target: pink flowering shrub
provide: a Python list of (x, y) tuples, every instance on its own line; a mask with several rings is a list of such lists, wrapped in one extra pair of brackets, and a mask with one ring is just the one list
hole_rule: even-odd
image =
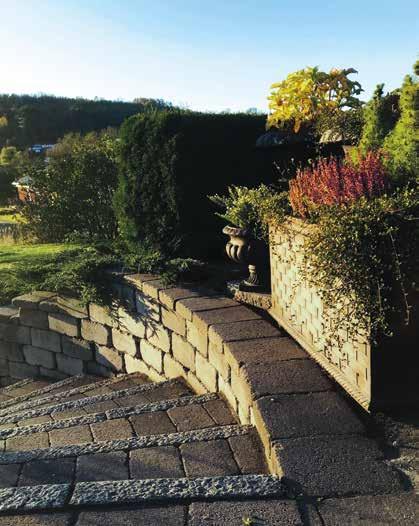
[(363, 197), (369, 199), (384, 194), (389, 185), (389, 179), (380, 152), (369, 152), (365, 157), (361, 158), (357, 162), (349, 161), (341, 162), (336, 159), (321, 160), (314, 166), (298, 171), (296, 177), (290, 181), (290, 203), (295, 214), (304, 218), (308, 216), (310, 212), (321, 206), (342, 205), (355, 201)]

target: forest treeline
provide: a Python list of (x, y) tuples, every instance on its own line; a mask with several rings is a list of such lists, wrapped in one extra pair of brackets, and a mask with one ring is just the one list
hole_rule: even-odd
[(100, 99), (91, 100), (80, 98), (69, 98), (46, 95), (28, 95), (0, 94), (0, 148), (6, 145), (11, 145), (22, 148), (36, 144), (43, 144), (54, 143), (61, 137), (70, 132), (75, 132), (84, 134), (91, 131), (98, 131), (108, 127), (119, 127), (127, 117), (153, 109), (159, 109), (172, 106), (169, 102), (159, 99), (139, 98), (129, 102), (104, 100)]

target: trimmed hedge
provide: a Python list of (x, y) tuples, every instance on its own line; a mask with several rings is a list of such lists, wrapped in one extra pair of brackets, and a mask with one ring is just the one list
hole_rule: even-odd
[(178, 254), (204, 258), (212, 258), (222, 255), (225, 238), (221, 233), (223, 223), (215, 214), (215, 205), (208, 200), (208, 195), (225, 192), (228, 186), (233, 184), (254, 187), (263, 182), (269, 184), (279, 178), (269, 157), (255, 147), (256, 140), (265, 130), (265, 116), (242, 114), (208, 114), (185, 111), (167, 111), (132, 116), (121, 127), (121, 168), (119, 186), (115, 196), (114, 205), (122, 238), (132, 250), (139, 245), (153, 247), (168, 255)]

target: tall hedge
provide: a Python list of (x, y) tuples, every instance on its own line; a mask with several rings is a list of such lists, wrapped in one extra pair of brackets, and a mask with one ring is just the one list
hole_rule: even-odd
[(254, 147), (256, 140), (265, 130), (265, 116), (242, 114), (208, 114), (185, 111), (166, 111), (132, 116), (121, 127), (120, 140), (121, 167), (119, 185), (114, 202), (121, 237), (133, 249), (140, 244), (151, 246), (169, 255), (175, 254), (209, 258), (222, 254), (224, 237), (220, 232), (223, 225), (220, 219), (215, 216), (214, 204), (210, 202), (207, 196), (216, 193), (224, 193), (230, 184), (255, 186), (262, 182), (271, 183), (277, 176), (268, 157)]

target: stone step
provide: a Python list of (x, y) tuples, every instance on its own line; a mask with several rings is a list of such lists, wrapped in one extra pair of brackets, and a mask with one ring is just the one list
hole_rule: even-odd
[(29, 379), (23, 386), (13, 389), (17, 384), (11, 385), (10, 395), (0, 403), (0, 415), (5, 415), (24, 404), (34, 400), (37, 400), (52, 394), (58, 394), (74, 388), (88, 384), (92, 385), (99, 378), (92, 376), (86, 376), (81, 375), (70, 377), (56, 382), (49, 380), (42, 379), (38, 380), (33, 380)]
[(126, 374), (111, 378), (101, 379), (95, 377), (82, 375), (73, 377), (51, 385), (50, 389), (46, 388), (30, 397), (22, 397), (23, 399), (13, 403), (6, 407), (0, 408), (0, 417), (12, 414), (13, 413), (32, 409), (56, 402), (64, 401), (80, 395), (87, 396), (98, 394), (111, 393), (113, 390), (131, 387), (150, 382), (146, 377), (138, 373)]
[(81, 412), (91, 413), (105, 409), (109, 409), (118, 407), (167, 399), (193, 394), (183, 381), (177, 380), (170, 380), (165, 382), (140, 384), (135, 387), (117, 390), (113, 389), (107, 389), (104, 393), (93, 396), (87, 396), (86, 392), (76, 395), (72, 395), (69, 401), (42, 406), (24, 411), (20, 411), (10, 415), (0, 417), (0, 427), (13, 427), (9, 424), (17, 424), (20, 426), (32, 425), (40, 422), (41, 417), (49, 417), (49, 419), (42, 419), (42, 421), (53, 420), (52, 415), (59, 417), (59, 413), (76, 411)]
[(256, 434), (250, 426), (231, 425), (233, 426), (219, 426), (202, 430), (141, 437), (125, 440), (101, 442), (70, 447), (58, 448), (3, 454), (0, 462), (8, 462), (0, 466), (0, 487), (25, 486), (48, 484), (72, 484), (87, 481), (134, 480), (142, 479), (198, 477), (209, 476), (221, 476), (245, 474), (264, 474), (268, 473), (264, 458), (263, 450)]
[(108, 440), (125, 439), (145, 434), (166, 433), (212, 427), (216, 425), (225, 425), (237, 423), (235, 418), (224, 401), (219, 398), (217, 394), (208, 394), (197, 396), (185, 396), (170, 400), (166, 400), (125, 407), (120, 407), (89, 414), (78, 415), (68, 419), (69, 415), (63, 412), (56, 415), (64, 418), (34, 425), (2, 429), (0, 431), (0, 450), (5, 452), (33, 449), (43, 449), (48, 447), (86, 443)]
[(7, 407), (14, 404), (19, 397), (23, 397), (30, 396), (31, 392), (37, 391), (49, 386), (52, 382), (44, 379), (30, 379), (28, 378), (9, 385), (10, 386), (3, 387), (0, 391), (0, 408)]
[(164, 478), (137, 480), (128, 480), (89, 482), (78, 482), (74, 485), (65, 484), (38, 485), (13, 488), (0, 489), (0, 512), (4, 513), (11, 512), (39, 511), (73, 509), (88, 506), (96, 506), (103, 507), (117, 505), (151, 504), (157, 502), (187, 502), (194, 500), (207, 501), (217, 499), (230, 499), (284, 497), (286, 489), (278, 477), (271, 475), (235, 475), (227, 476), (188, 478)]

